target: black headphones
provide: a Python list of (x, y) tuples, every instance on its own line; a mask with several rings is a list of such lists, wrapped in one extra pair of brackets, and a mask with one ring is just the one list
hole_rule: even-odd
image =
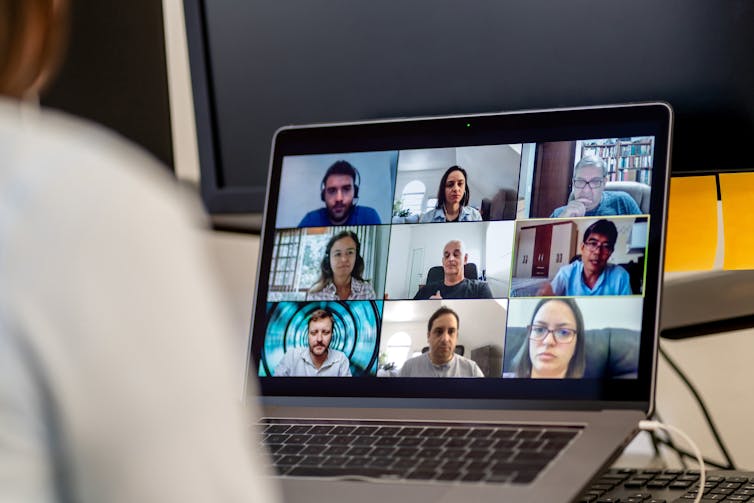
[(333, 175), (346, 175), (351, 177), (354, 182), (354, 199), (358, 199), (359, 195), (360, 175), (357, 169), (350, 163), (344, 160), (338, 160), (329, 167), (324, 176), (321, 183), (321, 200), (325, 202), (325, 185), (327, 178)]

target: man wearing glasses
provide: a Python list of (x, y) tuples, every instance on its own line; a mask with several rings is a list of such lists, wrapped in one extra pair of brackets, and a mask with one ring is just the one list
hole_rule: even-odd
[(642, 212), (633, 198), (625, 192), (619, 191), (604, 191), (607, 174), (607, 165), (602, 159), (596, 156), (589, 155), (582, 158), (574, 168), (571, 197), (567, 205), (555, 209), (550, 217), (574, 217), (642, 214)]
[(613, 222), (605, 219), (600, 219), (589, 226), (584, 233), (583, 241), (580, 247), (581, 253), (581, 260), (577, 260), (561, 268), (551, 282), (546, 284), (537, 294), (541, 296), (583, 296), (606, 295), (631, 295), (630, 278), (627, 271), (618, 265), (607, 263), (613, 252), (618, 234), (617, 228)]

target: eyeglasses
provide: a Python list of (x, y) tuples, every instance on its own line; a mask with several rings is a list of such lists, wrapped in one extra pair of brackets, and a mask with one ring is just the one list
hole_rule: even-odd
[(588, 184), (590, 188), (595, 189), (602, 187), (604, 183), (604, 178), (596, 178), (591, 180), (577, 179), (572, 180), (574, 188), (584, 189)]
[(554, 340), (558, 344), (566, 344), (573, 341), (577, 333), (574, 329), (562, 327), (550, 330), (547, 326), (537, 325), (529, 326), (529, 338), (538, 341), (543, 341), (552, 332)]
[(614, 249), (613, 245), (609, 243), (601, 243), (595, 240), (587, 240), (584, 244), (590, 252), (600, 252), (606, 251), (611, 253)]

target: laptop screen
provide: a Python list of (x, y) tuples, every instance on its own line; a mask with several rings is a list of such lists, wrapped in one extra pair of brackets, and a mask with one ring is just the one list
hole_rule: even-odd
[(670, 111), (662, 103), (611, 107), (282, 128), (275, 137), (251, 334), (249, 377), (259, 377), (264, 395), (287, 396), (591, 400), (638, 402), (649, 401), (654, 367), (668, 166)]

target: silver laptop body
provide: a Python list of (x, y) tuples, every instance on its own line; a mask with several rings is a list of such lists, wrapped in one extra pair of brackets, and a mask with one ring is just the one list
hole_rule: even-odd
[[(615, 459), (653, 408), (673, 110), (664, 102), (623, 105), (285, 127), (273, 139), (264, 227), (251, 324), (246, 382), (258, 379), (266, 425), (282, 420), (312, 420), (316, 423), (373, 421), (426, 426), (456, 424), (487, 428), (495, 425), (575, 427), (577, 436), (529, 483), (414, 480), (399, 477), (365, 478), (357, 475), (280, 477), (286, 501), (573, 501), (595, 476)], [(431, 340), (436, 321), (455, 317), (457, 327), (454, 361), (478, 368), (485, 377), (441, 377), (449, 366), (435, 363), (447, 348)], [(438, 220), (437, 209), (453, 211), (454, 196), (443, 175), (460, 165), (469, 194), (456, 223)], [(335, 274), (349, 249), (363, 260), (363, 270), (352, 269), (351, 300), (339, 300)], [(319, 366), (312, 315), (319, 310), (330, 312), (328, 358)], [(576, 305), (583, 320), (574, 327), (538, 315), (547, 306)], [(461, 280), (477, 293), (442, 288), (458, 266), (453, 260), (476, 266)], [(537, 379), (563, 362), (556, 349), (574, 345), (564, 377)], [(585, 216), (556, 215), (574, 199), (582, 201)], [(419, 377), (406, 371), (426, 359), (437, 374)], [(421, 296), (436, 285), (449, 295), (441, 300)], [(589, 291), (578, 281), (597, 271), (599, 281)], [(456, 314), (429, 322), (427, 318), (443, 306)], [(596, 177), (592, 160), (602, 158), (605, 175)], [(648, 200), (626, 201), (635, 186)], [(454, 242), (461, 243), (460, 258), (446, 254)], [(357, 173), (332, 168), (343, 160)], [(536, 353), (541, 343), (551, 344), (551, 353)], [(439, 272), (439, 280), (428, 278), (431, 268)]]

